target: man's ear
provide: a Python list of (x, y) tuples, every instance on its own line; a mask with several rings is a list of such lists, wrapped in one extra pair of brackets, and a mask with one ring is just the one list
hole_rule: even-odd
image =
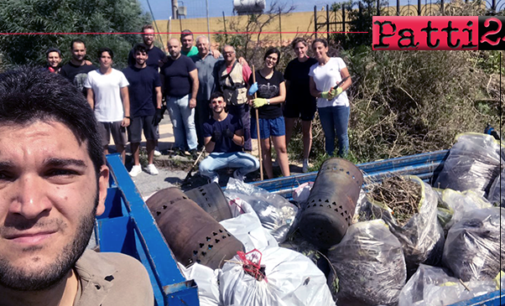
[(96, 212), (96, 215), (99, 216), (105, 211), (105, 200), (107, 195), (107, 191), (109, 186), (109, 168), (105, 165), (103, 165), (100, 170), (99, 176), (98, 179), (98, 199), (99, 201)]

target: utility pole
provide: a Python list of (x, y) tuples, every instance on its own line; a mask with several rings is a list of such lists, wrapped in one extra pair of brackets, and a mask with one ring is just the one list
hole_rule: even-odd
[(173, 20), (178, 19), (178, 0), (172, 0), (172, 18)]

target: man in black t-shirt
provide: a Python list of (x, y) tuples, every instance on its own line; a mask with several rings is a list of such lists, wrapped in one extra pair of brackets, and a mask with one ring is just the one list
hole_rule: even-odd
[(136, 66), (126, 68), (123, 72), (129, 84), (130, 110), (131, 122), (129, 128), (129, 132), (131, 144), (131, 149), (134, 159), (134, 165), (130, 172), (130, 176), (135, 176), (142, 172), (139, 159), (139, 148), (143, 129), (146, 140), (146, 145), (148, 156), (148, 165), (144, 170), (152, 175), (157, 175), (158, 171), (153, 163), (154, 153), (156, 142), (158, 135), (156, 128), (162, 118), (161, 101), (162, 97), (160, 77), (157, 71), (147, 66), (148, 57), (147, 53), (148, 47), (142, 44), (137, 44), (134, 49), (136, 61)]
[(203, 129), (204, 140), (206, 151), (211, 154), (201, 162), (199, 168), (201, 174), (208, 177), (212, 182), (219, 183), (219, 176), (215, 171), (224, 168), (238, 168), (234, 173), (235, 178), (243, 181), (246, 174), (259, 169), (259, 162), (256, 158), (249, 154), (242, 152), (242, 148), (244, 144), (244, 131), (240, 118), (236, 118), (226, 112), (225, 108), (226, 104), (222, 93), (218, 92), (214, 92), (211, 96), (209, 105), (212, 110), (212, 118), (204, 124)]
[(86, 54), (86, 49), (84, 41), (77, 39), (73, 39), (70, 45), (70, 48), (72, 56), (71, 60), (60, 69), (60, 75), (66, 78), (73, 84), (86, 96), (86, 90), (84, 87), (84, 83), (87, 78), (88, 72), (98, 69), (97, 67), (93, 65), (90, 61), (85, 60)]
[(176, 150), (185, 151), (186, 147), (196, 160), (197, 150), (197, 137), (194, 118), (199, 82), (197, 69), (193, 61), (186, 56), (181, 54), (181, 45), (178, 39), (173, 38), (168, 41), (168, 46), (170, 57), (165, 64), (161, 67), (160, 74), (162, 83), (163, 93), (166, 97), (167, 105), (174, 132), (175, 143), (174, 147)]
[[(146, 25), (142, 27), (142, 36), (144, 45), (147, 46), (147, 54), (148, 58), (146, 62), (147, 66), (152, 68), (158, 72), (158, 68), (163, 64), (163, 61), (166, 56), (165, 52), (159, 48), (154, 45), (155, 39), (155, 33), (154, 29), (152, 25)], [(128, 65), (131, 67), (135, 66), (136, 64), (135, 52), (133, 47), (129, 54), (128, 59)]]

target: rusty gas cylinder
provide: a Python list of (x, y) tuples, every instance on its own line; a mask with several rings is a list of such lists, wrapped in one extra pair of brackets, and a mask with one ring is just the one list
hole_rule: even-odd
[(332, 158), (325, 161), (322, 165), (319, 171), (314, 184), (307, 201), (301, 204), (302, 210), (300, 215), (298, 227), (302, 235), (309, 241), (321, 249), (327, 249), (334, 245), (339, 243), (344, 236), (348, 228), (351, 224), (357, 202), (363, 182), (363, 176), (359, 168), (350, 162), (346, 160), (338, 158)]
[(221, 268), (225, 261), (234, 257), (238, 251), (244, 251), (243, 244), (233, 236), (211, 216), (189, 198), (179, 189), (179, 188), (173, 187), (160, 190), (148, 199), (146, 203), (149, 208), (177, 261), (187, 267), (196, 262), (214, 269)]

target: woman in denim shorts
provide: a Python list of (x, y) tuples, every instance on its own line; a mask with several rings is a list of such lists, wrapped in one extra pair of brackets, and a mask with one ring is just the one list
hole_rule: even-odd
[[(285, 138), (285, 124), (281, 105), (285, 101), (286, 93), (286, 89), (283, 74), (275, 69), (280, 57), (280, 51), (275, 48), (271, 48), (266, 51), (264, 58), (264, 64), (263, 68), (255, 72), (256, 83), (253, 84), (253, 77), (248, 78), (251, 86), (248, 93), (250, 97), (250, 104), (254, 107), (251, 111), (251, 134), (252, 138), (257, 138), (256, 117), (256, 113), (254, 108), (258, 108), (263, 165), (266, 174), (268, 178), (273, 178), (271, 147), (272, 142), (277, 154), (277, 160), (281, 169), (283, 176), (289, 176), (290, 173)], [(257, 98), (253, 98), (254, 93), (257, 93)]]

